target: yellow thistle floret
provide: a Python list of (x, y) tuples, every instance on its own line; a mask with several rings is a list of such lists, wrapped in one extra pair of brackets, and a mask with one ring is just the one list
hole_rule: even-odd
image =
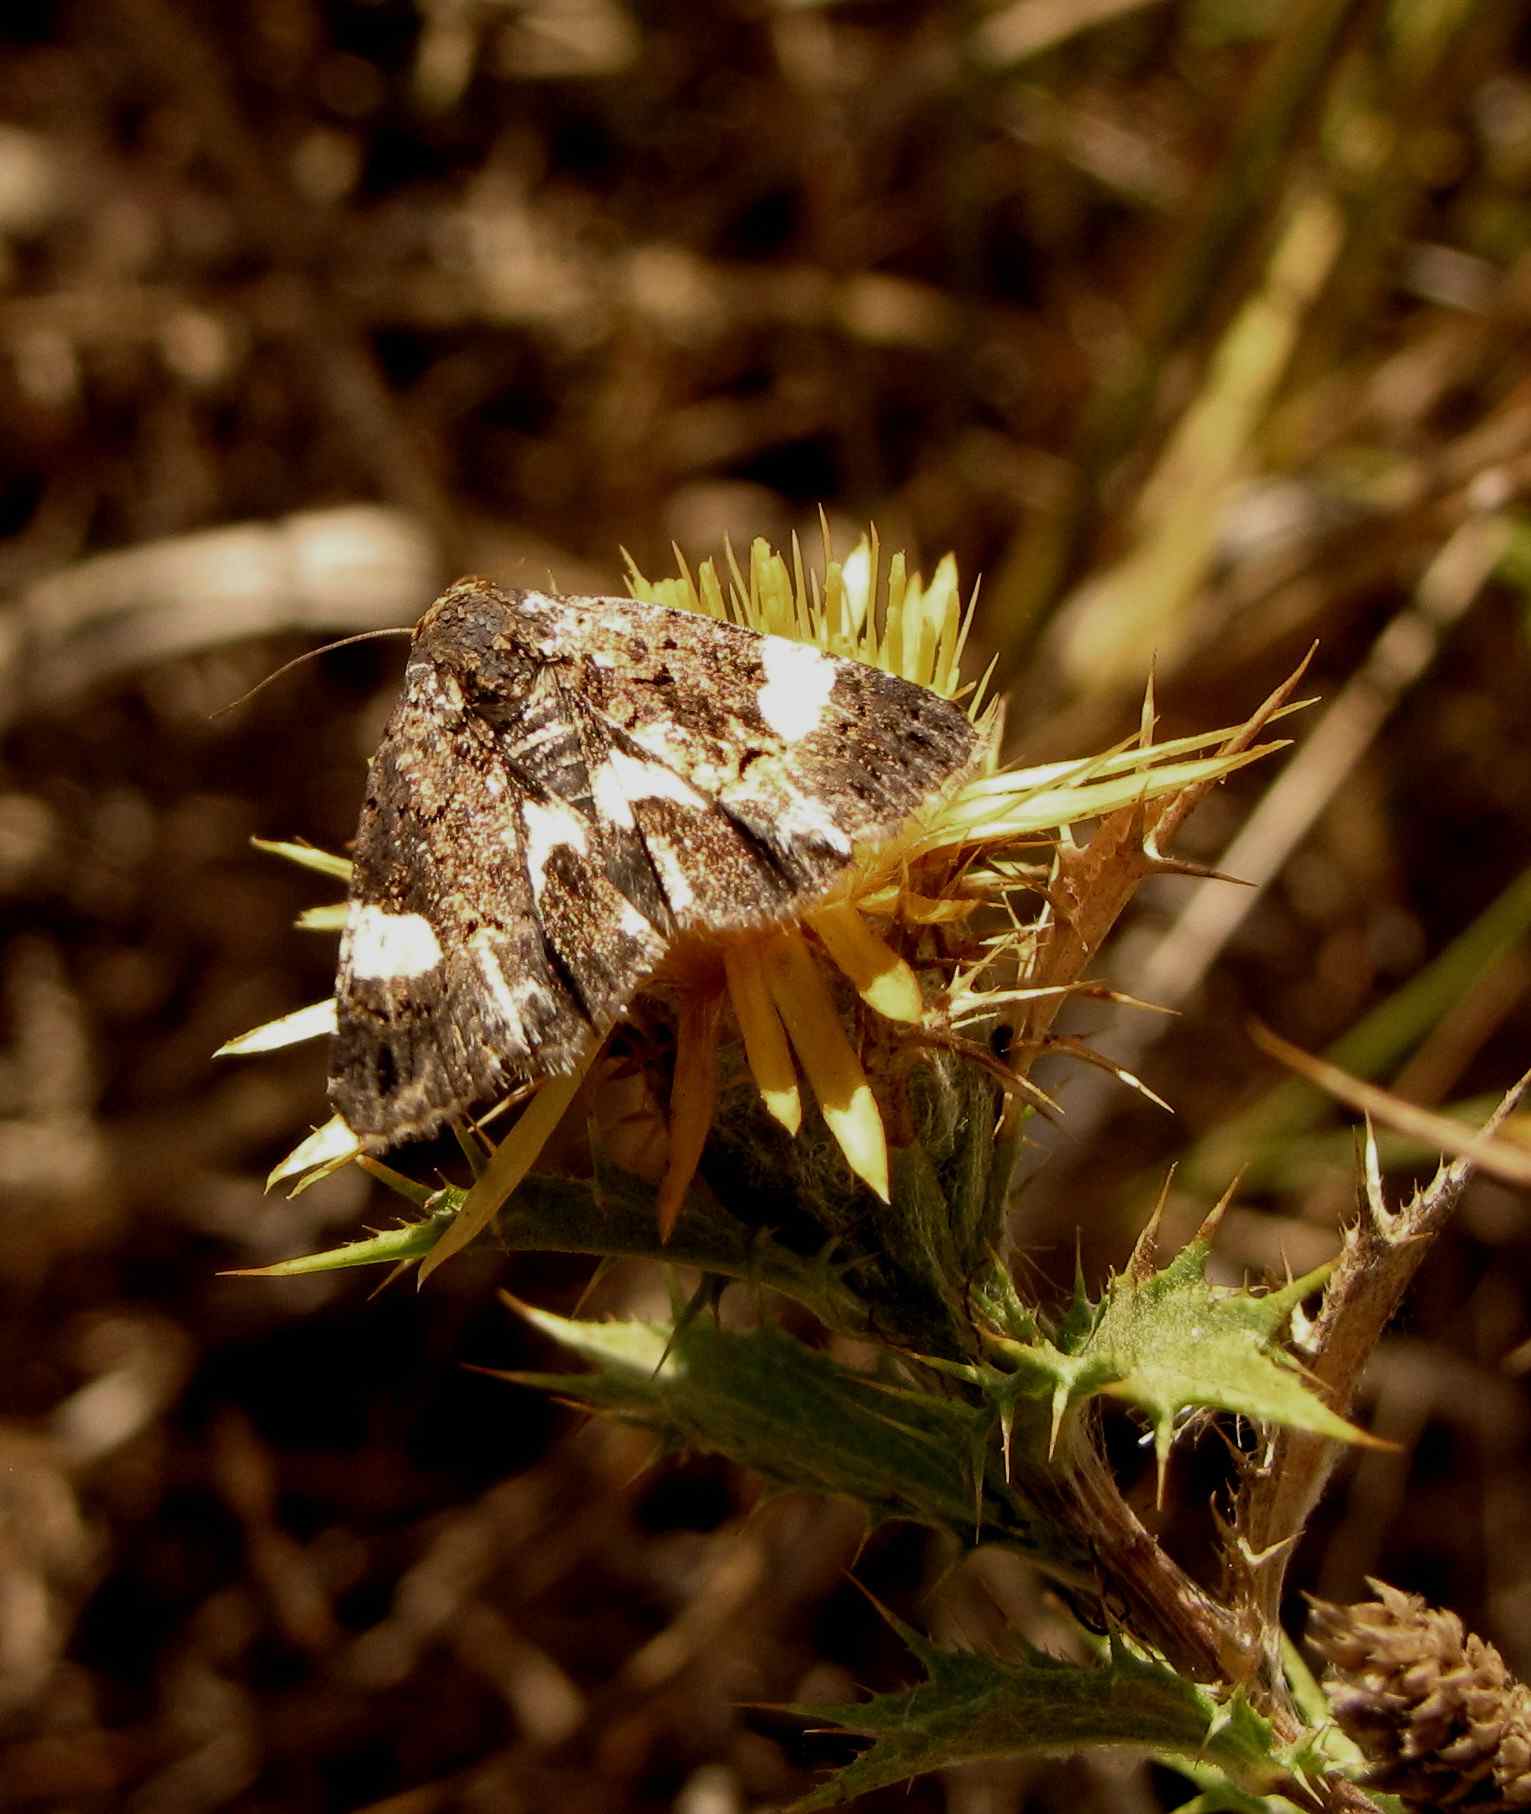
[[(831, 558), (826, 539), (823, 577), (807, 575), (795, 540), (790, 565), (761, 541), (753, 545), (746, 576), (729, 551), (727, 588), (709, 561), (693, 577), (678, 554), (679, 578), (650, 583), (629, 561), (628, 588), (639, 599), (700, 612), (874, 665), (963, 705), (980, 736), (972, 777), (879, 848), (857, 850), (836, 893), (791, 921), (740, 934), (678, 938), (648, 990), (673, 1010), (677, 1033), (668, 1115), (668, 1152), (657, 1195), (661, 1233), (668, 1237), (694, 1176), (715, 1112), (719, 1047), (728, 1007), (760, 1102), (788, 1135), (802, 1128), (805, 1083), (851, 1171), (885, 1202), (889, 1197), (889, 1157), (883, 1111), (836, 1002), (833, 978), (838, 974), (895, 1041), (954, 1045), (988, 1056), (963, 1034), (1019, 1004), (1046, 1022), (1055, 1003), (1077, 986), (1080, 963), (1039, 969), (1038, 955), (1053, 924), (1058, 861), (1069, 855), (1068, 826), (1211, 781), (1259, 753), (1238, 743), (1206, 756), (1226, 731), (1157, 746), (1141, 740), (1085, 761), (1005, 773), (998, 764), (999, 709), (982, 682), (964, 683), (960, 666), (974, 607), (961, 599), (954, 559), (944, 558), (927, 584), (896, 553), (881, 587), (877, 541), (869, 537), (843, 564)], [(574, 1073), (540, 1081), (421, 1269), (428, 1272), (476, 1237), (531, 1169), (601, 1055), (594, 1047)], [(358, 1143), (338, 1117), (312, 1135), (272, 1173), (271, 1182), (295, 1177), (297, 1190), (356, 1156)], [(264, 1050), (331, 1029), (322, 1003), (231, 1042), (225, 1052)], [(269, 847), (332, 875), (346, 865), (299, 846)], [(1044, 903), (1032, 924), (1021, 923), (1012, 903), (1021, 891)], [(995, 931), (984, 907), (1007, 909), (1010, 923)], [(329, 926), (334, 915), (321, 908), (306, 921)]]

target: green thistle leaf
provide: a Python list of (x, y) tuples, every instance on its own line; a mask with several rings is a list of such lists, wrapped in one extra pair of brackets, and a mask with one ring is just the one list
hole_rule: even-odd
[(276, 1262), (265, 1267), (238, 1269), (229, 1276), (272, 1277), (302, 1276), (363, 1266), (411, 1263), (428, 1255), (454, 1221), (464, 1193), (450, 1190), (440, 1194), (450, 1201), (426, 1218), (331, 1249)]
[(1001, 1540), (1074, 1574), (1086, 1563), (1079, 1545), (1013, 1489), (986, 1475), (989, 1410), (852, 1371), (767, 1324), (748, 1332), (728, 1332), (706, 1317), (693, 1317), (676, 1328), (632, 1322), (596, 1324), (569, 1320), (517, 1305), (530, 1322), (592, 1365), (585, 1375), (514, 1373), (506, 1377), (655, 1430), (667, 1447), (723, 1453), (781, 1487), (852, 1498), (866, 1505), (869, 1520), (907, 1519), (947, 1531), (964, 1543)]
[(1176, 1418), (1195, 1408), (1219, 1409), (1353, 1443), (1372, 1440), (1329, 1408), (1304, 1379), (1299, 1363), (1277, 1345), (1282, 1330), (1301, 1301), (1322, 1285), (1332, 1267), (1325, 1265), (1275, 1291), (1263, 1292), (1214, 1286), (1205, 1276), (1212, 1245), (1210, 1228), (1205, 1228), (1163, 1268), (1150, 1272), (1153, 1229), (1146, 1234), (1129, 1268), (1110, 1283), (1072, 1357), (1071, 1399), (1102, 1392), (1132, 1403), (1151, 1420), (1161, 1461), (1171, 1445)]
[(1101, 1666), (1079, 1666), (1060, 1662), (1028, 1646), (1018, 1645), (1020, 1661), (937, 1647), (889, 1617), (926, 1671), (927, 1681), (909, 1690), (847, 1705), (796, 1706), (791, 1711), (876, 1741), (858, 1759), (793, 1806), (792, 1814), (846, 1805), (862, 1795), (926, 1772), (984, 1760), (1106, 1747), (1194, 1759), (1202, 1776), (1219, 1775), (1236, 1798), (1207, 1805), (1272, 1808), (1263, 1796), (1290, 1777), (1266, 1722), (1238, 1697), (1220, 1701), (1161, 1662), (1116, 1643)]

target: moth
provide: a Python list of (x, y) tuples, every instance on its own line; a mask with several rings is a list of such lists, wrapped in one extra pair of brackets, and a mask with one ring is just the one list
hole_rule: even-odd
[(979, 738), (963, 710), (927, 689), (804, 643), (679, 609), (615, 597), (553, 595), (467, 578), (443, 593), (416, 625), (400, 696), (369, 768), (338, 970), (330, 1099), (355, 1134), (374, 1151), (428, 1133), (521, 1082), (566, 1071), (623, 1016), (678, 936), (722, 935), (786, 921), (836, 891), (862, 848), (883, 844), (970, 772)]

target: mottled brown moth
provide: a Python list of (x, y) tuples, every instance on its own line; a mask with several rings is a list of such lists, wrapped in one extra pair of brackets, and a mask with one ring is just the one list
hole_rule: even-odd
[(334, 1107), (373, 1150), (429, 1133), (520, 1082), (566, 1071), (622, 1017), (679, 934), (725, 935), (787, 921), (843, 887), (860, 850), (883, 845), (971, 770), (980, 741), (963, 709), (927, 689), (818, 647), (685, 610), (614, 597), (561, 597), (465, 579), (437, 599), (416, 627), (400, 697), (369, 769), (337, 981), (337, 1027), (329, 1089)]

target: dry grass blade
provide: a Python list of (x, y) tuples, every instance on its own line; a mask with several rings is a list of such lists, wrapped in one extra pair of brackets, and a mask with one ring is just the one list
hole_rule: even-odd
[[(1531, 1188), (1531, 1150), (1515, 1141), (1500, 1139), (1464, 1128), (1460, 1122), (1405, 1101), (1380, 1088), (1349, 1075), (1339, 1067), (1306, 1053), (1258, 1024), (1249, 1029), (1255, 1043), (1299, 1075), (1371, 1119), (1415, 1137), (1510, 1184)], [(1523, 1090), (1531, 1076), (1516, 1087)]]

